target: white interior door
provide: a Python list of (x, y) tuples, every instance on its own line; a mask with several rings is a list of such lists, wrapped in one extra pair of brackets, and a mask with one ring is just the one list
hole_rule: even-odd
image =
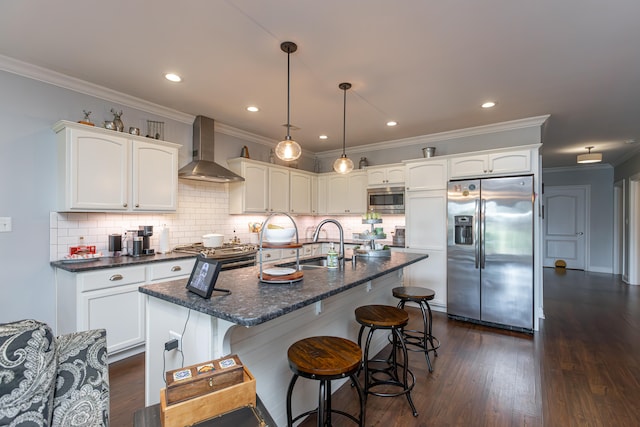
[(561, 187), (545, 187), (543, 196), (544, 214), (544, 240), (543, 244), (544, 258), (543, 267), (554, 267), (557, 260), (565, 260), (567, 268), (585, 270), (585, 255), (586, 243), (588, 239), (586, 202), (588, 194), (588, 187), (580, 186), (563, 186)]

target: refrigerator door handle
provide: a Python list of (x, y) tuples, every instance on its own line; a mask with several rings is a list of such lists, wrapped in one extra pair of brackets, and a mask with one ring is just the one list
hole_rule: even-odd
[(475, 268), (477, 269), (479, 268), (480, 250), (479, 228), (480, 222), (479, 223), (480, 209), (480, 202), (477, 198), (475, 201), (475, 207), (474, 218), (475, 218), (473, 226), (474, 228), (474, 246)]
[(480, 212), (481, 219), (481, 223), (480, 238), (481, 242), (480, 255), (480, 268), (483, 269), (485, 268), (485, 236), (486, 232), (485, 227), (486, 229), (486, 199), (481, 199), (481, 214)]

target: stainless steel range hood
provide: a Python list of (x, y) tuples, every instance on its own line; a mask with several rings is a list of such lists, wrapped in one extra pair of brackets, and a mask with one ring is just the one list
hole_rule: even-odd
[(204, 116), (197, 116), (194, 121), (193, 128), (193, 161), (182, 168), (178, 172), (178, 177), (182, 179), (187, 179), (222, 183), (231, 182), (244, 181), (243, 177), (214, 162), (214, 147), (215, 143), (214, 128), (214, 120)]

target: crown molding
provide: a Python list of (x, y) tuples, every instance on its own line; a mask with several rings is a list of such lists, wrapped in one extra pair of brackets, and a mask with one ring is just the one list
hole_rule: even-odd
[(39, 81), (87, 95), (95, 97), (165, 117), (180, 122), (192, 124), (195, 118), (195, 116), (172, 109), (153, 103), (116, 91), (72, 77), (41, 67), (14, 59), (6, 56), (0, 55), (0, 70), (8, 72)]
[[(349, 152), (357, 154), (381, 150), (420, 145), (448, 140), (508, 131), (542, 126), (551, 115), (542, 115), (533, 117), (461, 129), (401, 139), (386, 141), (359, 146), (349, 148)], [(316, 153), (317, 157), (326, 158), (331, 157), (342, 153), (342, 149), (337, 149)]]
[(543, 168), (542, 170), (543, 174), (547, 173), (558, 173), (575, 172), (579, 172), (589, 170), (593, 171), (594, 170), (605, 170), (613, 168), (613, 166), (607, 163), (599, 163), (601, 164), (581, 165), (571, 166), (565, 167)]

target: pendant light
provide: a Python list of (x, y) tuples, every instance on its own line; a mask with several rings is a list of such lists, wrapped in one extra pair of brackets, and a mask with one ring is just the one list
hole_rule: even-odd
[(588, 151), (589, 152), (585, 154), (581, 154), (577, 156), (577, 163), (584, 164), (593, 163), (597, 163), (602, 161), (602, 153), (591, 153), (591, 149), (595, 148), (592, 146), (587, 146), (589, 147), (585, 147)]
[(343, 174), (349, 173), (353, 170), (354, 166), (353, 161), (346, 156), (345, 148), (346, 142), (346, 91), (351, 88), (352, 84), (344, 82), (339, 84), (339, 88), (344, 91), (344, 96), (343, 123), (343, 152), (340, 158), (339, 158), (334, 162), (333, 167), (334, 171)]
[(286, 41), (281, 44), (281, 50), (287, 53), (287, 125), (286, 123), (287, 130), (287, 134), (284, 140), (280, 141), (275, 148), (275, 153), (278, 158), (286, 162), (297, 160), (301, 155), (301, 147), (296, 141), (291, 138), (290, 133), (291, 124), (290, 123), (290, 54), (296, 52), (298, 46), (293, 42)]

